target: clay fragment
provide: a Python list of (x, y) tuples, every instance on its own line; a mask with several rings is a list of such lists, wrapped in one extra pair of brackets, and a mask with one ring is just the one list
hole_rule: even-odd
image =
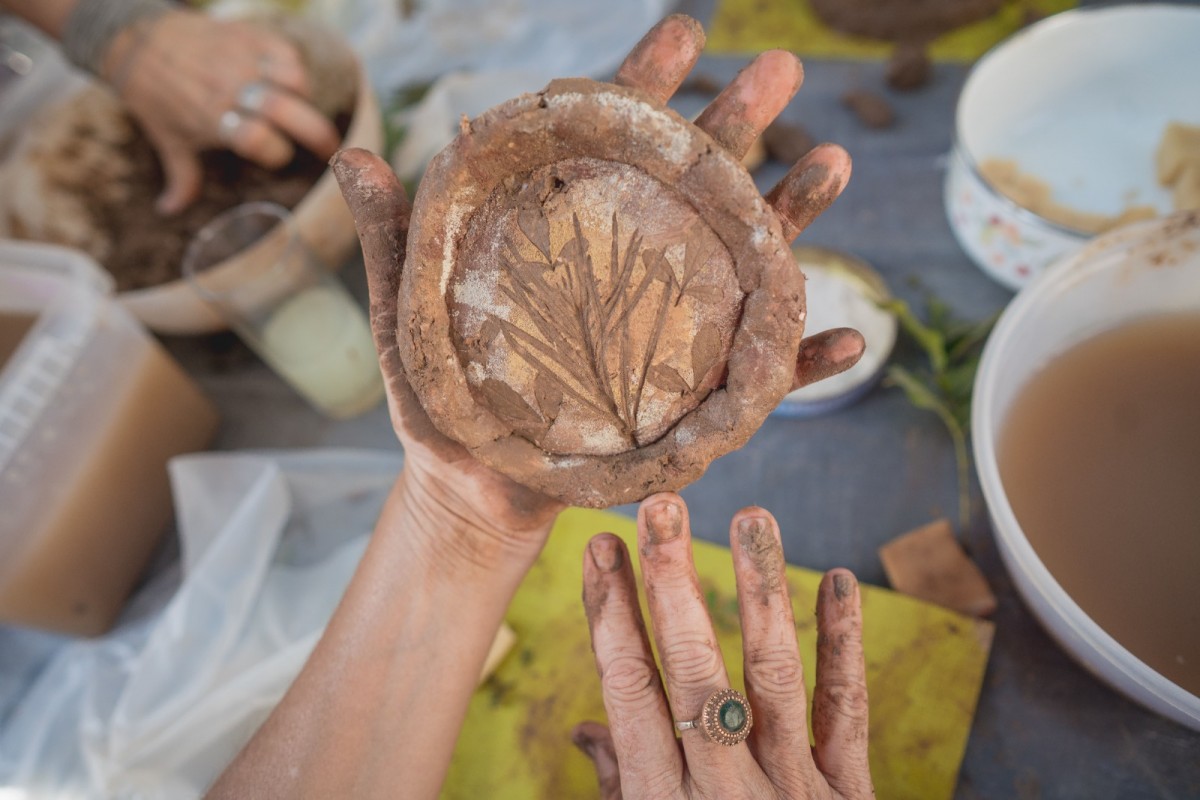
[(890, 583), (897, 591), (976, 617), (988, 616), (996, 610), (996, 599), (979, 568), (966, 554), (954, 536), (950, 523), (943, 518), (896, 538), (879, 549), (879, 554)]
[(399, 301), (398, 344), (410, 383), (435, 426), (486, 464), (527, 486), (573, 504), (596, 507), (637, 501), (654, 492), (677, 489), (696, 479), (713, 459), (745, 443), (789, 388), (803, 324), (803, 284), (777, 220), (743, 166), (704, 132), (635, 89), (578, 79), (555, 81), (541, 93), (516, 98), (468, 122), (458, 138), (433, 161), (416, 194)]
[(864, 89), (857, 89), (845, 93), (841, 98), (843, 105), (850, 109), (864, 126), (874, 129), (883, 129), (891, 127), (895, 122), (895, 115), (892, 107), (885, 97), (878, 93)]
[(776, 119), (764, 130), (761, 139), (770, 158), (787, 166), (795, 164), (815, 146), (816, 141), (804, 126)]
[(886, 68), (885, 79), (888, 86), (896, 91), (912, 91), (927, 84), (932, 74), (932, 63), (924, 46), (912, 43), (901, 43), (896, 46)]
[(697, 93), (712, 96), (717, 96), (723, 87), (721, 83), (714, 78), (704, 73), (693, 73), (679, 86), (678, 93)]

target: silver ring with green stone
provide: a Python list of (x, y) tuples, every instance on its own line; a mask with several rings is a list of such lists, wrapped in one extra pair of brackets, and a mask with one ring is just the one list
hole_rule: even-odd
[(744, 741), (748, 736), (753, 723), (753, 717), (747, 698), (735, 689), (723, 689), (715, 692), (706, 699), (697, 718), (689, 721), (678, 721), (674, 724), (679, 731), (697, 729), (709, 740), (723, 745), (732, 746)]

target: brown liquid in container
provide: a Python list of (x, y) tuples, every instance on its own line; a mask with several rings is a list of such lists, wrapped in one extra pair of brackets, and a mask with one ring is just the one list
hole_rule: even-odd
[(0, 313), (0, 371), (14, 353), (36, 321), (36, 317), (32, 314), (6, 313)]
[[(23, 493), (38, 498), (31, 508), (5, 510), (5, 514), (21, 514), (20, 524), (8, 531), (22, 540), (8, 551), (0, 569), (0, 621), (83, 635), (101, 634), (112, 625), (149, 560), (172, 514), (166, 461), (174, 455), (205, 448), (217, 426), (216, 410), (186, 375), (153, 340), (139, 337), (109, 376), (83, 374), (82, 384), (60, 386), (63, 403), (78, 406), (90, 419), (85, 434), (70, 443), (72, 456), (66, 469), (25, 486)], [(35, 320), (27, 314), (0, 314), (0, 370)], [(32, 435), (48, 438), (62, 433), (45, 422)], [(20, 456), (4, 480), (18, 480)]]
[(1056, 358), (1021, 390), (1006, 417), (998, 444), (998, 461), (1005, 492), (1025, 535), (1049, 571), (1086, 614), (1141, 661), (1186, 690), (1200, 696), (1200, 346), (1200, 315), (1183, 314), (1143, 320), (1097, 335)]

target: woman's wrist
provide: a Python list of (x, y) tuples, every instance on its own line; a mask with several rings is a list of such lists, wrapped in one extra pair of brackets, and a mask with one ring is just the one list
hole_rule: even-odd
[(61, 36), (63, 52), (73, 64), (97, 75), (103, 75), (106, 68), (113, 68), (116, 45), (120, 42), (127, 48), (132, 35), (138, 27), (152, 22), (173, 10), (175, 6), (164, 0), (79, 0), (63, 24)]
[(538, 557), (556, 518), (554, 510), (526, 516), (509, 507), (507, 499), (492, 496), (467, 482), (450, 481), (412, 461), (405, 465), (381, 518), (375, 535), (393, 539), (408, 552), (408, 556), (422, 562), (434, 578), (442, 576), (459, 586), (465, 580), (494, 582), (498, 578), (510, 578), (513, 590)]

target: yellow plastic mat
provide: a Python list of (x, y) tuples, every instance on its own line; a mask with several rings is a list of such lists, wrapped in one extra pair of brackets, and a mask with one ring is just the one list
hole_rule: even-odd
[[(720, 0), (708, 33), (707, 52), (715, 54), (727, 53), (755, 53), (774, 48), (791, 50), (801, 56), (836, 58), (886, 58), (894, 46), (890, 44), (843, 34), (828, 27), (812, 12), (808, 0)], [(935, 60), (973, 61), (995, 44), (1021, 27), (1028, 12), (1046, 15), (1075, 7), (1078, 0), (1006, 0), (998, 12), (991, 17), (948, 33), (933, 42), (929, 52)]]
[[(473, 697), (442, 797), (448, 800), (561, 800), (598, 797), (595, 775), (590, 761), (571, 744), (570, 733), (577, 721), (606, 719), (580, 597), (583, 549), (590, 536), (603, 530), (618, 534), (635, 550), (636, 527), (632, 519), (604, 512), (572, 509), (562, 514), (548, 545), (515, 598), (506, 619), (518, 635), (515, 648)], [(872, 770), (879, 799), (908, 798), (935, 800), (952, 796), (978, 697), (992, 638), (993, 626), (884, 589), (863, 586), (864, 632), (870, 698)], [(734, 687), (742, 689), (741, 645), (734, 578), (728, 548), (696, 541), (694, 557)], [(789, 566), (788, 573), (810, 693), (815, 675), (815, 599), (820, 573)]]

